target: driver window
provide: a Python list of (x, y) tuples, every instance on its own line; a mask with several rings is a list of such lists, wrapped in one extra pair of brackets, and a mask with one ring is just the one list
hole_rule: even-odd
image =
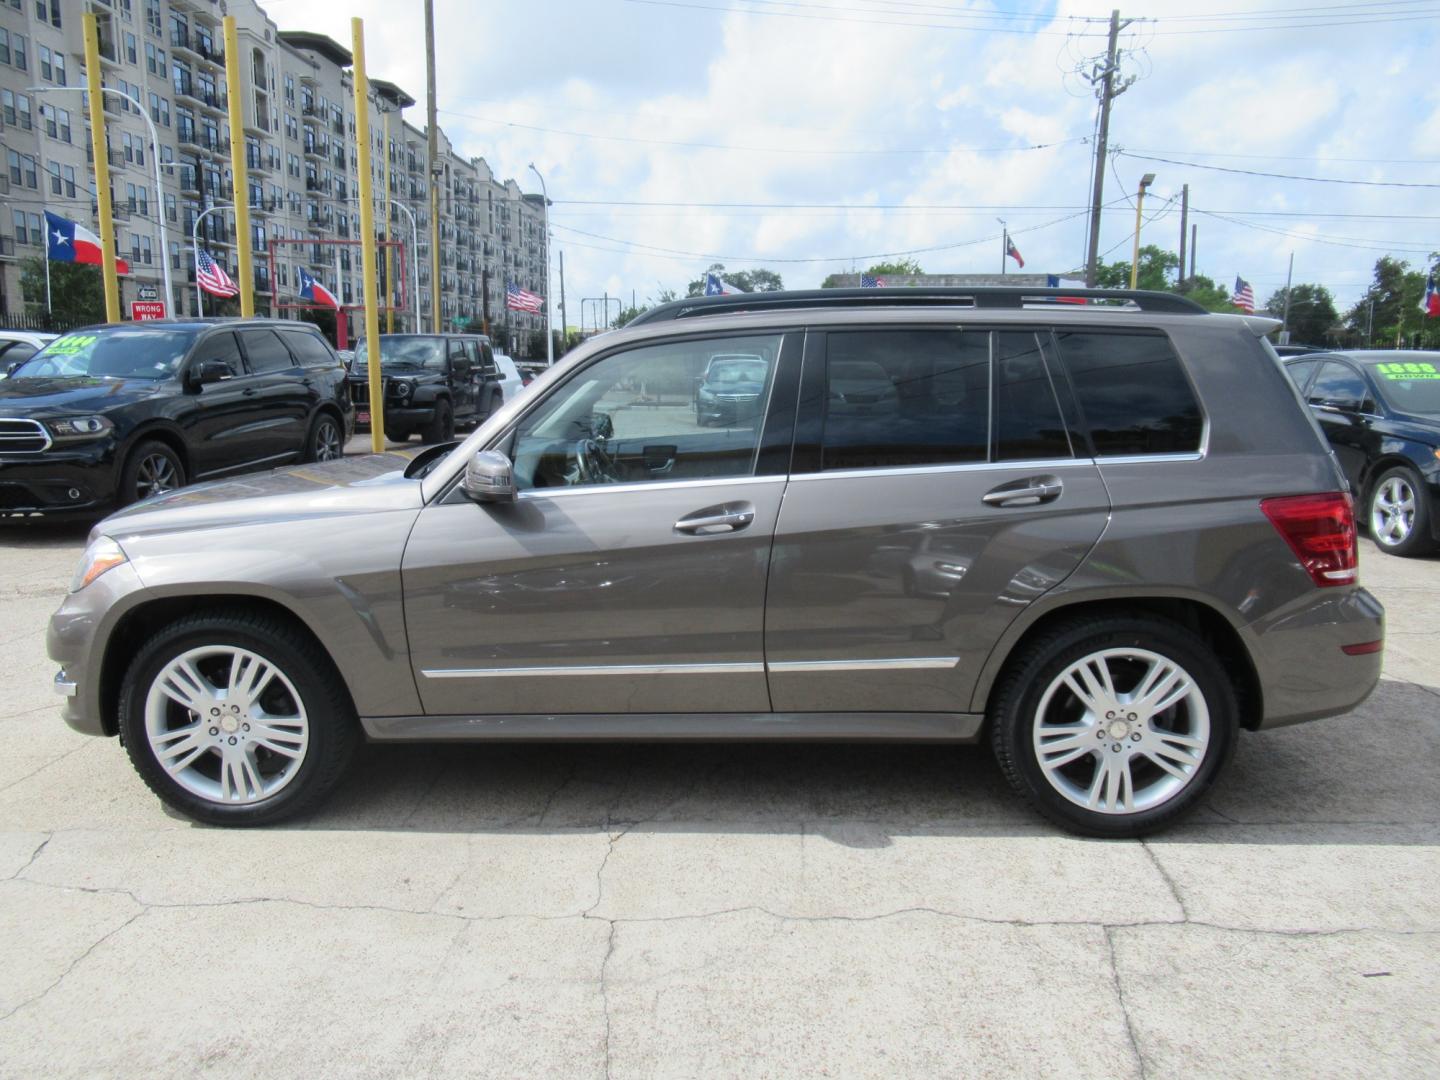
[(1329, 360), (1323, 365), (1308, 394), (1308, 401), (1314, 405), (1328, 405), (1352, 411), (1366, 411), (1369, 407), (1367, 403), (1367, 389), (1364, 379), (1348, 365)]
[(226, 332), (211, 335), (204, 340), (196, 351), (196, 364), (213, 360), (222, 362), (230, 366), (230, 377), (241, 375), (244, 369), (237, 344), (233, 333)]
[(515, 441), (514, 473), (519, 489), (659, 481), (674, 481), (747, 476), (754, 472), (762, 426), (782, 340), (779, 335), (669, 342), (606, 356), (571, 379), (523, 422)]

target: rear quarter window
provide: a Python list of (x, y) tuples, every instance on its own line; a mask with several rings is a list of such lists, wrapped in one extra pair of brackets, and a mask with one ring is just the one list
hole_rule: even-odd
[(1097, 456), (1144, 455), (1199, 452), (1204, 423), (1200, 405), (1171, 343), (1164, 334), (1102, 331), (1057, 331), (1056, 338)]
[(340, 362), (323, 341), (314, 334), (300, 331), (282, 331), (282, 337), (301, 366), (312, 367), (335, 366)]

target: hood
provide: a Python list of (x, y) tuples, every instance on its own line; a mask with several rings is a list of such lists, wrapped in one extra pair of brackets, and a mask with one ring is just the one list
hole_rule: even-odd
[[(108, 535), (119, 539), (157, 533), (308, 520), (317, 522), (360, 513), (421, 509), (421, 481), (405, 477), (405, 470), (424, 448), (349, 458), (336, 462), (302, 465), (196, 485), (140, 502), (105, 518), (90, 535)], [(336, 537), (336, 543), (344, 543), (343, 534)]]
[(55, 416), (85, 414), (101, 414), (155, 395), (161, 388), (169, 385), (168, 381), (109, 378), (70, 377), (14, 377), (0, 381), (0, 416), (44, 419)]

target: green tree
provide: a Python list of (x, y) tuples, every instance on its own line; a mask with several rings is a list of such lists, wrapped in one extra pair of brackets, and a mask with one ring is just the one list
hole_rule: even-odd
[(631, 306), (622, 308), (617, 316), (610, 324), (612, 328), (619, 328), (626, 325), (635, 318), (649, 309), (648, 306)]
[[(1288, 325), (1292, 340), (1298, 343), (1328, 345), (1335, 339), (1340, 320), (1332, 295), (1323, 285), (1301, 283), (1293, 286), (1290, 291)], [(1272, 317), (1284, 318), (1286, 307), (1286, 289), (1280, 288), (1274, 292), (1266, 303), (1265, 309)]]
[[(912, 259), (904, 259), (893, 262), (882, 262), (874, 264), (864, 271), (864, 274), (872, 276), (916, 276), (925, 273), (920, 265)], [(821, 283), (821, 289), (839, 287), (839, 274), (830, 274)]]
[[(51, 289), (51, 311), (57, 322), (83, 323), (105, 321), (103, 276), (100, 267), (57, 262), (50, 265)], [(29, 257), (21, 262), (21, 291), (30, 314), (44, 314), (46, 299), (46, 259), (39, 257)]]
[(1372, 283), (1346, 317), (1346, 325), (1363, 343), (1379, 346), (1393, 343), (1408, 329), (1420, 329), (1421, 314), (1418, 306), (1424, 287), (1424, 275), (1418, 271), (1409, 271), (1409, 263), (1384, 255), (1375, 262)]
[[(761, 267), (750, 271), (726, 272), (724, 264), (716, 263), (707, 268), (707, 273), (715, 273), (726, 283), (745, 292), (757, 292), (780, 291), (784, 288), (782, 277), (777, 273)], [(688, 283), (686, 296), (692, 297), (704, 295), (706, 275), (702, 275)]]
[[(1154, 245), (1146, 245), (1140, 249), (1139, 267), (1136, 288), (1146, 290), (1171, 291), (1174, 287), (1174, 279), (1178, 274), (1179, 260), (1176, 254)], [(1130, 289), (1131, 261), (1120, 261), (1109, 263), (1099, 260), (1097, 266), (1097, 288)]]
[(1231, 291), (1206, 276), (1197, 274), (1193, 277), (1187, 278), (1183, 285), (1173, 290), (1198, 303), (1208, 311), (1232, 313), (1236, 310), (1230, 301)]

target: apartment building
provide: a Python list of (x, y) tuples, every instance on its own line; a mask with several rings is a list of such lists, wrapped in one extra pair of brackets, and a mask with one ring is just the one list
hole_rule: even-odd
[[(0, 180), (0, 314), (23, 311), (20, 262), (46, 253), (42, 211), (47, 208), (99, 232), (85, 86), (81, 16), (87, 8), (98, 12), (109, 163), (117, 247), (132, 269), (121, 281), (123, 310), (148, 286), (164, 296), (164, 269), (168, 262), (180, 313), (200, 311), (191, 250), (194, 236), (232, 276), (238, 276), (233, 206), (236, 196), (230, 153), (229, 107), (240, 108), (244, 132), (257, 312), (295, 318), (296, 266), (303, 266), (347, 304), (360, 303), (360, 248), (329, 242), (359, 239), (358, 148), (350, 50), (322, 34), (284, 31), (251, 0), (0, 0), (0, 149), (6, 161)], [(523, 193), (514, 179), (499, 180), (483, 158), (466, 159), (439, 130), (434, 174), (440, 194), (440, 282), (431, 281), (427, 133), (403, 119), (415, 99), (391, 82), (371, 80), (370, 141), (377, 198), (388, 158), (395, 211), (391, 235), (406, 245), (406, 275), (388, 283), (399, 326), (413, 330), (416, 289), (424, 329), (437, 300), (445, 327), (489, 325), (523, 354), (545, 318), (505, 310), (506, 282), (547, 296), (546, 208), (542, 196)], [(236, 15), (245, 94), (238, 104), (227, 99), (221, 17)], [(160, 180), (148, 130), (146, 112), (156, 125)], [(383, 68), (383, 51), (372, 48), (372, 67)], [(350, 314), (351, 337), (362, 321), (358, 310)]]

